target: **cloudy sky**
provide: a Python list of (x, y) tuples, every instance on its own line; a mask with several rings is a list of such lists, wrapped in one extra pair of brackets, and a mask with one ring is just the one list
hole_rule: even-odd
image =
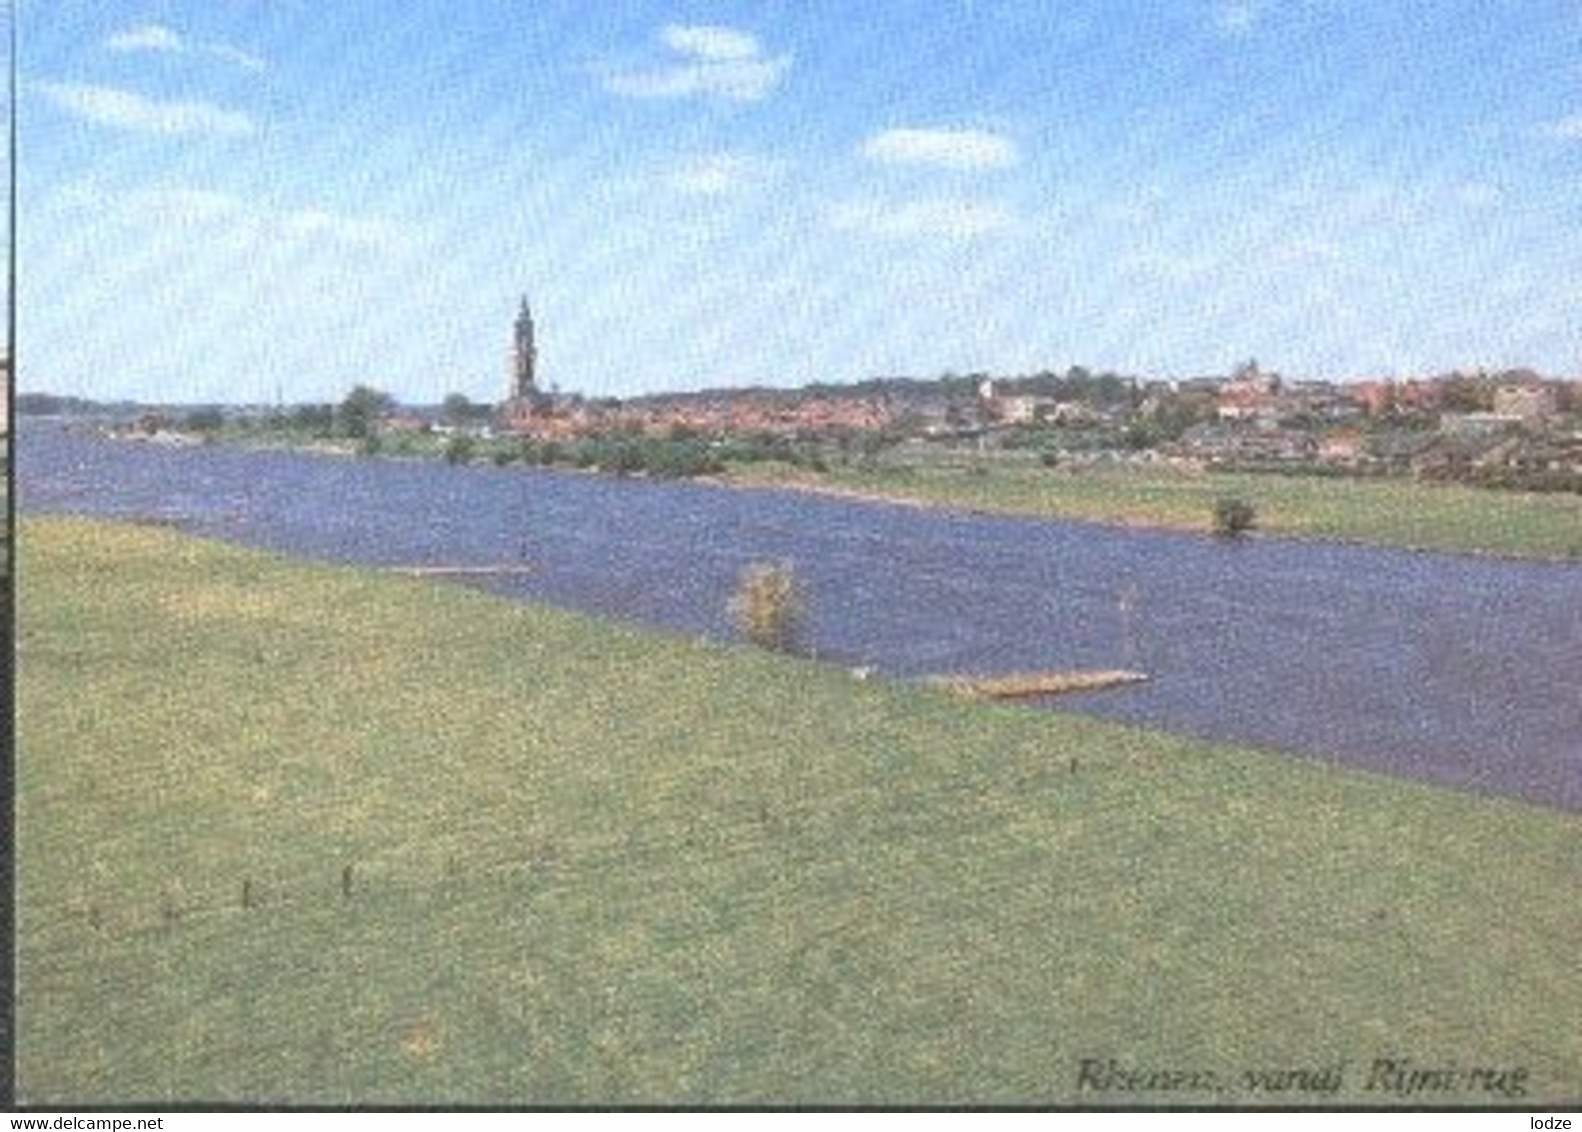
[(539, 318), (542, 380), (598, 397), (722, 385), (1091, 367), (1171, 377), (1222, 372), (1248, 356), (1292, 376), (1344, 378), (1523, 363), (1565, 377), (1582, 373), (1582, 10), (1576, 0), (697, 0), (58, 0), (21, 6), (21, 387), (108, 397), (185, 400), (337, 399), (355, 381), (375, 384), (410, 402), (503, 395), (510, 321), (524, 291)]

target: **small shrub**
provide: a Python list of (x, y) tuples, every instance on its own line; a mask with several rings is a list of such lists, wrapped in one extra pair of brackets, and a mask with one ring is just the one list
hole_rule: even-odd
[(663, 478), (685, 478), (718, 473), (723, 470), (723, 465), (706, 443), (696, 440), (669, 440), (655, 445), (646, 455), (646, 465), (650, 473)]
[(208, 434), (218, 433), (225, 426), (223, 411), (215, 407), (202, 407), (188, 413), (183, 422), (184, 431)]
[(751, 642), (766, 649), (784, 652), (796, 651), (800, 644), (805, 610), (804, 602), (791, 567), (786, 564), (755, 564), (744, 571), (729, 604), (729, 613), (737, 629)]
[(470, 463), (476, 453), (476, 441), (472, 436), (465, 434), (457, 434), (449, 438), (444, 449), (444, 458), (447, 463), (453, 465), (460, 465)]
[(1225, 497), (1217, 500), (1214, 506), (1213, 519), (1213, 527), (1215, 534), (1224, 537), (1238, 537), (1253, 529), (1256, 524), (1256, 511), (1253, 505), (1245, 500), (1233, 497)]

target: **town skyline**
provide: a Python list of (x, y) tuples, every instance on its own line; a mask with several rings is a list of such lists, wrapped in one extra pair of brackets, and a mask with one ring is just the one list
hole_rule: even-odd
[(496, 402), (509, 379), (508, 314), (525, 290), (540, 331), (537, 381), (595, 397), (957, 373), (1026, 374), (1077, 366), (1169, 380), (1224, 372), (1248, 356), (1299, 379), (1346, 380), (1527, 367), (1561, 379), (1582, 373), (1582, 296), (1569, 267), (1582, 258), (1582, 101), (1575, 95), (1582, 17), (1570, 4), (1520, 0), (1491, 11), (1459, 0), (1383, 11), (1347, 0), (1203, 0), (1158, 12), (1137, 4), (942, 6), (881, 5), (856, 20), (833, 4), (548, 5), (531, 13), (483, 0), (462, 7), (410, 4), (393, 24), (379, 6), (61, 5), (49, 15), (21, 12), (20, 381), (24, 388), (147, 401), (324, 402), (365, 381), (415, 404), (456, 392)]

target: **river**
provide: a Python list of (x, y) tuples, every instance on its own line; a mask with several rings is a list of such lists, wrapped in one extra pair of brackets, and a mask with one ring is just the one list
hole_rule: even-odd
[(732, 636), (725, 605), (740, 570), (759, 560), (790, 562), (808, 594), (810, 648), (828, 660), (897, 677), (1073, 668), (1136, 668), (1151, 675), (1144, 685), (1041, 701), (1039, 706), (1129, 721), (1190, 735), (1256, 745), (1582, 812), (1582, 564), (1511, 561), (1267, 538), (1228, 542), (1206, 537), (868, 503), (798, 492), (617, 479), (546, 470), (358, 459), (218, 446), (177, 447), (118, 441), (24, 420), (17, 446), (17, 502), (22, 513), (71, 513), (172, 522), (195, 533), (302, 556), (373, 565), (521, 565), (525, 572), (464, 582), (506, 594), (715, 638)]

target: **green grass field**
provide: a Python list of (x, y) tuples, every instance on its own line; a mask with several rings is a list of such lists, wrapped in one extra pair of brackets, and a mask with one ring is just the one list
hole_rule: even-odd
[(825, 474), (775, 472), (761, 467), (738, 469), (737, 478), (776, 482), (797, 481), (929, 503), (992, 512), (1209, 531), (1215, 499), (1226, 496), (1244, 498), (1256, 506), (1259, 530), (1272, 534), (1428, 549), (1551, 558), (1582, 558), (1582, 496), (1510, 492), (1407, 480), (1189, 472), (1169, 468), (1066, 471), (1042, 468), (1029, 453), (991, 453), (985, 458), (898, 450), (868, 468), (835, 465)]
[[(1526, 1105), (1582, 1098), (1582, 987), (1577, 978), (1582, 827), (1576, 815), (1015, 707), (970, 704), (785, 657), (657, 635), (426, 581), (286, 560), (150, 528), (35, 518), (20, 531), (19, 1094), (25, 1102), (567, 1103), (1290, 1104)], [(1079, 1078), (1083, 1058), (1144, 1072), (1201, 1073), (1100, 1091)], [(1339, 1092), (1266, 1091), (1248, 1072), (1334, 1069)], [(1407, 1093), (1408, 1075), (1369, 1082), (1376, 1057), (1444, 1071), (1445, 1090)]]

